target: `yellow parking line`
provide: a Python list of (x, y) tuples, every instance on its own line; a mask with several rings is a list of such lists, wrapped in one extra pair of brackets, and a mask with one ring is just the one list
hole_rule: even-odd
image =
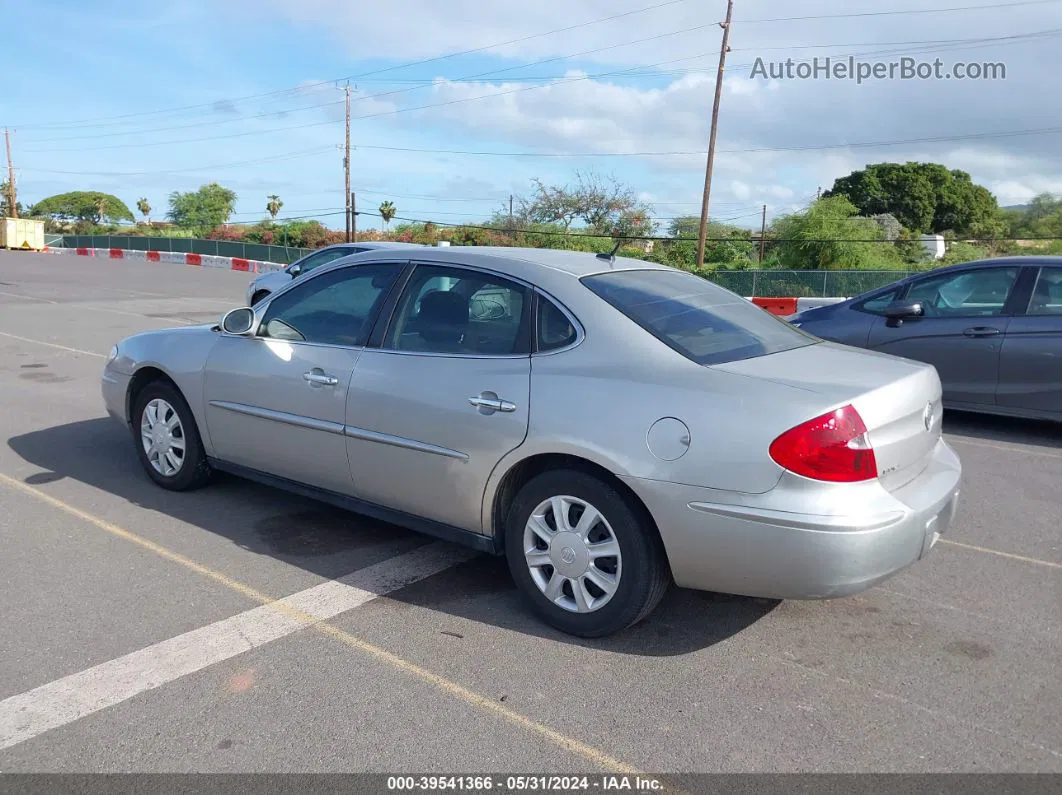
[(107, 358), (102, 354), (97, 353), (53, 343), (24, 337), (9, 333), (0, 331), (0, 336), (6, 337), (20, 341), (59, 349), (78, 354), (91, 356), (99, 358)]
[(0, 483), (33, 497), (110, 534), (137, 545), (199, 574), (209, 578), (238, 593), (293, 617), (301, 623), (391, 666), (416, 677), (465, 703), (495, 715), (537, 736), (610, 772), (631, 776), (646, 776), (643, 772), (612, 757), (606, 753), (512, 710), (491, 698), (479, 694), (455, 682), (329, 624), (317, 621), (313, 616), (284, 604), (257, 590), (165, 547), (65, 502), (19, 480), (0, 472)]
[(1050, 561), (1015, 554), (989, 548), (963, 543), (948, 539), (940, 539), (938, 543), (964, 549), (1016, 560), (1023, 562), (1055, 569), (1062, 569), (1062, 564)]

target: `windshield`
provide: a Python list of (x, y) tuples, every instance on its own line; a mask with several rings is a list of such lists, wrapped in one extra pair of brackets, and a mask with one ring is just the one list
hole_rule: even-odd
[(700, 277), (682, 271), (649, 269), (606, 273), (582, 278), (583, 284), (645, 330), (670, 347), (698, 364), (713, 365), (772, 354), (817, 343), (818, 339), (761, 309), (750, 302)]

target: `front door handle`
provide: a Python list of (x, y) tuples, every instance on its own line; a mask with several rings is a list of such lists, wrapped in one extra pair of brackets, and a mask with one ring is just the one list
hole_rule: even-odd
[(317, 368), (303, 374), (303, 379), (312, 384), (334, 386), (339, 383), (338, 379), (325, 373)]
[(1000, 334), (1000, 329), (993, 327), (974, 327), (964, 330), (963, 335), (969, 337), (981, 337), (994, 336)]
[(496, 411), (511, 413), (516, 410), (516, 405), (509, 401), (498, 398), (494, 393), (489, 393), (485, 392), (479, 396), (469, 397), (468, 400), (471, 405), (479, 409), (485, 413), (492, 413)]

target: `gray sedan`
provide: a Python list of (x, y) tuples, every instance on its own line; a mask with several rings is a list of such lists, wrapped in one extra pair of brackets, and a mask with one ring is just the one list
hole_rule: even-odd
[(335, 261), (277, 291), (253, 308), (233, 309), (216, 325), (151, 331), (120, 340), (105, 366), (101, 388), (107, 411), (131, 432), (144, 471), (160, 487), (180, 491), (204, 486), (216, 469), (226, 471), (505, 557), (530, 610), (556, 629), (582, 636), (603, 636), (630, 626), (650, 613), (670, 585), (778, 599), (835, 598), (863, 591), (925, 557), (952, 520), (961, 478), (960, 461), (941, 436), (941, 384), (933, 366), (821, 341), (698, 276), (638, 260), (537, 249), (427, 249), (368, 252)]
[(942, 381), (945, 407), (961, 410), (1062, 421), (1062, 257), (1017, 257), (983, 260), (929, 271), (837, 304), (809, 310), (789, 318), (792, 323), (821, 338), (898, 355), (934, 365)]

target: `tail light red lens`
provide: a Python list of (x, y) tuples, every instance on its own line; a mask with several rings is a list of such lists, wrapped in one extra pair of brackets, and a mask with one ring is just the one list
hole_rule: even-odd
[(769, 451), (771, 458), (782, 467), (799, 475), (816, 480), (841, 483), (871, 480), (877, 478), (877, 463), (864, 422), (854, 407), (848, 405), (837, 410), (812, 419), (782, 434), (771, 444)]

